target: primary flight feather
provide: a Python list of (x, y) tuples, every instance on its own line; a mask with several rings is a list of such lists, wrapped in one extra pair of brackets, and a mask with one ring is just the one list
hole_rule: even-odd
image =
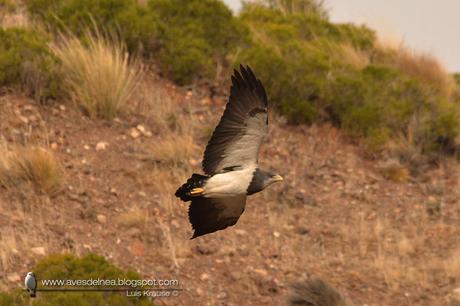
[(227, 228), (235, 224), (244, 210), (247, 196), (261, 191), (271, 184), (282, 180), (281, 176), (258, 169), (258, 158), (260, 146), (268, 133), (268, 100), (264, 87), (249, 67), (240, 66), (240, 72), (234, 71), (229, 99), (226, 108), (207, 145), (204, 155), (202, 166), (205, 175), (193, 174), (191, 178), (176, 191), (175, 195), (185, 202), (190, 201), (192, 202), (189, 208), (189, 219), (194, 230), (193, 238)]

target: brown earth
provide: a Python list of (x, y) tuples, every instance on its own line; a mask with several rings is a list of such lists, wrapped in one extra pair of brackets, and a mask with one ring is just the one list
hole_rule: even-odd
[[(7, 144), (36, 144), (52, 148), (64, 171), (64, 183), (60, 192), (51, 196), (42, 194), (27, 183), (6, 189), (0, 187), (0, 290), (22, 287), (22, 277), (45, 254), (68, 252), (80, 255), (90, 252), (102, 254), (118, 265), (135, 269), (145, 278), (178, 279), (183, 290), (179, 297), (157, 300), (158, 305), (284, 305), (289, 297), (289, 283), (312, 277), (320, 277), (338, 289), (358, 305), (448, 305), (453, 302), (456, 288), (460, 287), (460, 220), (458, 164), (447, 159), (416, 177), (395, 179), (385, 174), (392, 162), (364, 157), (361, 149), (331, 126), (293, 127), (272, 112), (270, 120), (270, 138), (263, 147), (260, 158), (262, 164), (284, 176), (285, 181), (249, 198), (246, 210), (235, 227), (189, 241), (192, 231), (187, 219), (187, 205), (174, 197), (174, 191), (193, 171), (200, 172), (201, 155), (207, 140), (224, 107), (224, 98), (208, 98), (204, 89), (188, 92), (151, 75), (143, 83), (127, 112), (112, 122), (89, 119), (73, 107), (60, 101), (41, 105), (15, 92), (4, 92), (0, 97), (0, 141)], [(24, 252), (35, 247), (35, 252)]]

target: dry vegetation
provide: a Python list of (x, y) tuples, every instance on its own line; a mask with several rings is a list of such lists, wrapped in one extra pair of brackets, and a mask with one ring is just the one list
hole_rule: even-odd
[(431, 87), (432, 90), (449, 99), (456, 93), (457, 85), (452, 75), (449, 73), (438, 59), (428, 53), (419, 52), (410, 48), (402, 43), (397, 43), (393, 40), (387, 38), (383, 38), (376, 42), (376, 49), (381, 52), (393, 54), (387, 63), (403, 71), (409, 75), (420, 79), (425, 82), (428, 87)]
[(23, 181), (31, 181), (38, 190), (52, 195), (57, 192), (62, 184), (63, 178), (62, 170), (53, 155), (51, 151), (38, 147), (31, 146), (17, 147), (10, 150), (5, 145), (0, 148), (0, 184), (4, 187), (10, 187), (15, 186)]
[(52, 49), (60, 61), (62, 66), (63, 83), (70, 98), (76, 106), (80, 108), (93, 118), (98, 118), (112, 119), (126, 108), (142, 74), (140, 62), (134, 58), (129, 56), (123, 44), (105, 37), (97, 31), (93, 35), (89, 31), (84, 42), (71, 34), (62, 35), (60, 43), (55, 45)]
[[(167, 300), (168, 305), (268, 305), (288, 299), (288, 284), (303, 278), (320, 277), (337, 288), (358, 305), (447, 305), (456, 300), (455, 293), (460, 286), (459, 178), (460, 170), (456, 161), (445, 159), (435, 167), (420, 167), (412, 178), (408, 168), (395, 159), (372, 160), (337, 129), (327, 125), (291, 126), (273, 112), (270, 121), (270, 137), (261, 152), (260, 162), (279, 171), (285, 178), (285, 183), (250, 198), (245, 212), (235, 227), (192, 241), (186, 205), (174, 198), (174, 190), (193, 172), (200, 172), (200, 159), (209, 134), (223, 110), (223, 97), (208, 98), (206, 88), (185, 92), (148, 70), (140, 81), (140, 63), (129, 57), (122, 45), (96, 34), (84, 42), (72, 36), (66, 36), (52, 49), (62, 62), (62, 73), (69, 98), (93, 118), (88, 119), (72, 108), (68, 109), (58, 101), (43, 106), (18, 94), (2, 94), (0, 102), (0, 132), (8, 144), (0, 148), (0, 286), (5, 291), (22, 285), (22, 275), (45, 254), (67, 252), (80, 255), (92, 251), (103, 255), (120, 265), (136, 269), (146, 278), (177, 278), (185, 290), (179, 299)], [(392, 64), (434, 86), (442, 94), (453, 95), (449, 76), (433, 59), (398, 48)], [(409, 130), (388, 145), (395, 155), (418, 159), (421, 153), (414, 140), (416, 127), (409, 126)], [(340, 48), (347, 63), (359, 69), (367, 66), (372, 55), (343, 43)], [(17, 145), (31, 138), (54, 144), (53, 151), (29, 145)], [(94, 118), (115, 118), (122, 110), (130, 113), (108, 123)], [(23, 111), (32, 107), (39, 115), (32, 121)], [(39, 192), (31, 191), (24, 182), (30, 182)]]

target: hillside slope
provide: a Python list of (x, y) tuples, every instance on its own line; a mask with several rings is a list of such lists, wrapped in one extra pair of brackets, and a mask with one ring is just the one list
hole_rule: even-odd
[(332, 126), (292, 127), (272, 112), (270, 120), (270, 138), (261, 151), (261, 164), (277, 170), (286, 181), (250, 198), (245, 212), (236, 226), (199, 239), (189, 240), (192, 232), (187, 219), (187, 205), (174, 198), (174, 191), (192, 171), (200, 171), (201, 155), (207, 140), (224, 107), (225, 97), (209, 98), (205, 87), (193, 92), (186, 92), (148, 72), (133, 99), (128, 112), (111, 122), (91, 120), (65, 104), (41, 105), (14, 92), (3, 92), (0, 97), (0, 134), (3, 145), (33, 144), (51, 148), (64, 171), (64, 182), (61, 191), (52, 196), (40, 193), (27, 182), (0, 191), (0, 288), (5, 291), (22, 285), (22, 276), (45, 254), (69, 252), (79, 255), (94, 252), (105, 256), (121, 267), (132, 267), (145, 278), (178, 279), (184, 291), (179, 297), (161, 300), (158, 305), (269, 305), (287, 302), (289, 284), (305, 278), (320, 277), (337, 288), (358, 305), (446, 305), (453, 301), (455, 289), (460, 287), (460, 220), (458, 164), (448, 160), (412, 179), (387, 174), (398, 170), (391, 162), (366, 159), (359, 148)]

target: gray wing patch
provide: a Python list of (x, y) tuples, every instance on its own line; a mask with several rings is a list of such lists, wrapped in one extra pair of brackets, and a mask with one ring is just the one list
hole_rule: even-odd
[(238, 219), (244, 211), (246, 202), (246, 195), (241, 195), (239, 196), (224, 198), (209, 198), (201, 197), (193, 199), (188, 212), (190, 221), (194, 230), (193, 239), (200, 236), (224, 229), (237, 223)]
[(212, 136), (205, 150), (203, 161), (203, 170), (206, 174), (210, 175), (221, 172), (225, 168), (231, 167), (237, 165), (245, 165), (253, 163), (257, 163), (259, 150), (261, 144), (268, 132), (268, 104), (266, 92), (261, 82), (255, 76), (249, 67), (245, 68), (240, 66), (241, 73), (235, 71), (232, 77), (232, 85), (229, 100), (223, 115)]

